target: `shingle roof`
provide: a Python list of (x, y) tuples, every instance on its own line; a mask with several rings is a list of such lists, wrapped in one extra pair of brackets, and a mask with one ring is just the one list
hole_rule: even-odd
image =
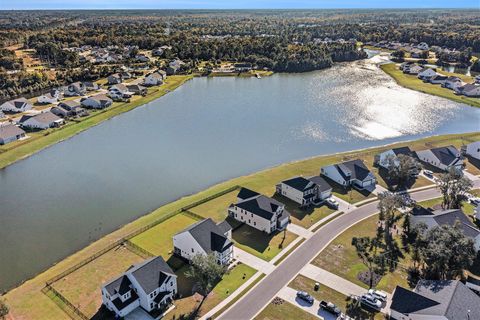
[(284, 205), (276, 200), (270, 198), (263, 195), (258, 195), (252, 198), (248, 198), (236, 204), (236, 206), (249, 212), (268, 220), (271, 220), (276, 213), (277, 209)]
[(247, 188), (244, 188), (242, 187), (239, 192), (237, 196), (239, 198), (244, 200), (250, 198), (255, 197), (259, 195), (261, 195), (260, 194)]
[(350, 179), (356, 179), (362, 181), (366, 179), (371, 173), (370, 171), (365, 165), (362, 160), (358, 159), (354, 159), (356, 160), (353, 160), (337, 164), (336, 166), (340, 174), (347, 180), (349, 180), (348, 175), (349, 172), (351, 174)]
[(15, 125), (9, 124), (10, 125), (6, 125), (0, 126), (0, 139), (6, 139), (20, 135), (25, 134), (25, 131)]
[(332, 188), (330, 185), (323, 177), (319, 176), (315, 176), (308, 178), (308, 179), (314, 183), (319, 187), (319, 191), (322, 192), (329, 190), (333, 189)]
[(313, 188), (316, 186), (311, 181), (303, 177), (295, 177), (281, 182), (295, 189), (303, 192)]
[(393, 148), (392, 150), (396, 156), (400, 155), (401, 154), (406, 155), (410, 155), (411, 153), (411, 149), (408, 147), (399, 147), (397, 148)]
[(453, 146), (445, 146), (447, 147), (442, 147), (434, 148), (430, 149), (430, 150), (441, 163), (448, 166), (455, 162), (455, 160), (458, 160), (457, 155), (459, 153), (457, 149)]
[(121, 275), (121, 276), (115, 279), (109, 283), (104, 286), (107, 292), (111, 295), (118, 293), (122, 295), (130, 290), (131, 282), (126, 275)]
[(160, 255), (147, 260), (140, 264), (136, 265), (128, 271), (137, 281), (146, 293), (148, 294), (155, 290), (170, 279), (170, 277), (177, 277), (172, 270)]
[(21, 120), (20, 118), (20, 123), (22, 123), (26, 121), (31, 118), (32, 118), (41, 123), (48, 124), (50, 124), (56, 121), (61, 120), (61, 118), (51, 112), (45, 112), (32, 116), (22, 116)]
[(422, 317), (428, 316), (443, 317), (448, 320), (467, 319), (480, 319), (480, 298), (461, 282), (457, 281), (423, 280), (418, 282), (414, 291), (410, 291), (400, 287), (396, 288), (394, 295), (392, 299), (391, 309), (409, 315), (410, 319), (423, 319)]
[(223, 252), (227, 248), (234, 244), (233, 242), (225, 236), (224, 227), (220, 228), (211, 218), (208, 218), (191, 225), (179, 233), (189, 232), (192, 236), (207, 254), (214, 252)]
[(463, 212), (461, 209), (454, 209), (450, 210), (438, 210), (433, 212), (434, 214), (433, 218), (440, 226), (444, 225), (448, 225), (453, 226), (458, 222), (460, 223), (460, 227), (465, 235), (472, 238), (475, 238), (480, 235), (480, 231), (470, 220)]
[(61, 101), (63, 102), (59, 103), (59, 106), (63, 107), (65, 106), (70, 109), (73, 108), (77, 107), (81, 107), (81, 103), (73, 100), (68, 100), (66, 101)]

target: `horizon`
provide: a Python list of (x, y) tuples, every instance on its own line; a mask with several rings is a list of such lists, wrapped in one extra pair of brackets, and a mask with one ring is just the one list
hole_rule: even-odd
[(154, 0), (138, 0), (132, 8), (132, 2), (125, 0), (106, 0), (102, 1), (92, 0), (85, 0), (80, 3), (70, 3), (58, 0), (26, 0), (19, 3), (10, 3), (4, 6), (0, 6), (0, 10), (105, 10), (293, 10), (297, 9), (304, 10), (315, 10), (382, 9), (455, 9), (480, 9), (476, 1), (461, 0), (454, 3), (444, 0), (426, 0), (420, 3), (418, 1), (408, 0), (403, 1), (401, 5), (395, 4), (387, 4), (383, 1), (377, 0), (366, 1), (348, 0), (335, 1), (333, 0), (303, 0), (299, 1), (287, 0), (274, 1), (270, 0), (240, 0), (227, 2), (218, 0), (172, 0), (162, 1), (160, 4)]

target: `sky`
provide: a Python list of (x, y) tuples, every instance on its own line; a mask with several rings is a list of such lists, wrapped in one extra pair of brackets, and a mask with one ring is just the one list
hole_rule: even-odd
[(249, 8), (253, 9), (270, 8), (286, 9), (295, 8), (454, 8), (478, 8), (480, 11), (480, 0), (404, 0), (400, 1), (378, 0), (269, 0), (133, 0), (82, 0), (78, 1), (52, 0), (0, 0), (0, 9), (4, 10), (19, 9), (134, 9), (236, 9)]

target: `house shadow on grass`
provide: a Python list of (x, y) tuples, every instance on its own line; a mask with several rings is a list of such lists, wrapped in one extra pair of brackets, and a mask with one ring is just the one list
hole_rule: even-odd
[(479, 170), (480, 170), (480, 160), (472, 157), (468, 155), (465, 157), (467, 158), (469, 163), (473, 166)]
[(275, 193), (272, 198), (284, 204), (286, 209), (292, 216), (301, 221), (312, 214), (314, 211), (315, 207), (313, 206), (306, 207), (302, 208), (300, 208), (299, 204), (277, 193)]
[(279, 233), (284, 231), (277, 231), (269, 235), (264, 232), (258, 230), (245, 224), (243, 224), (232, 233), (232, 237), (234, 241), (240, 244), (248, 247), (260, 253), (262, 253), (266, 251), (270, 245), (271, 240)]
[(112, 320), (116, 319), (115, 314), (107, 309), (103, 304), (102, 304), (98, 311), (91, 317), (91, 320)]
[(407, 181), (402, 185), (399, 185), (399, 183), (398, 179), (391, 179), (389, 176), (388, 172), (389, 171), (384, 168), (379, 168), (378, 170), (378, 174), (383, 180), (387, 185), (389, 191), (402, 191), (407, 190), (412, 188), (416, 181), (416, 179), (412, 178)]
[(324, 178), (328, 181), (328, 182), (332, 188), (332, 193), (335, 193), (346, 197), (351, 196), (353, 200), (355, 197), (354, 193), (357, 193), (366, 198), (372, 194), (372, 192), (366, 189), (358, 189), (350, 186), (346, 187), (343, 186), (332, 180), (327, 177)]

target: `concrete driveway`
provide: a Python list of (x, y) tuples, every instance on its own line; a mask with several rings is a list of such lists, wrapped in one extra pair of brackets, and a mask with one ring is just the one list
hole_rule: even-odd
[(154, 318), (149, 315), (145, 310), (140, 307), (138, 307), (127, 315), (127, 316), (124, 317), (125, 320), (154, 320)]

